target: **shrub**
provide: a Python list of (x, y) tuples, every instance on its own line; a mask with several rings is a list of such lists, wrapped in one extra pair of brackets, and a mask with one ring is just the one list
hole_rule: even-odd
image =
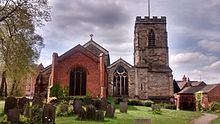
[(40, 105), (32, 105), (31, 110), (30, 124), (42, 124), (42, 116), (43, 110)]
[(219, 112), (220, 112), (220, 103), (215, 101), (211, 104), (211, 107), (210, 107), (212, 111)]
[(58, 99), (61, 98), (65, 97), (65, 93), (63, 89), (62, 88), (59, 83), (55, 83), (57, 84), (54, 84), (50, 90), (50, 96), (53, 97), (57, 97)]
[(132, 99), (128, 101), (128, 105), (135, 106), (143, 106), (142, 101), (140, 100)]
[(175, 110), (176, 109), (176, 105), (172, 104), (166, 104), (165, 103), (164, 108), (168, 109), (172, 109)]
[(153, 103), (154, 105), (154, 102), (150, 100), (146, 100), (142, 101), (142, 104), (147, 107), (151, 107), (152, 105)]
[(108, 96), (110, 97), (107, 97), (107, 103), (110, 104), (114, 104), (114, 98), (112, 96)]

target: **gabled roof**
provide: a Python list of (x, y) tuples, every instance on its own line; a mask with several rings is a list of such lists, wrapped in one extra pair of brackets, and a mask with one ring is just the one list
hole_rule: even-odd
[(109, 53), (107, 50), (97, 43), (91, 39), (91, 40), (84, 44), (83, 47), (85, 47), (85, 48), (89, 46), (89, 45), (93, 45), (94, 46), (104, 53), (106, 55), (110, 54)]
[(208, 93), (209, 92), (213, 89), (219, 85), (208, 85), (207, 86), (206, 85), (203, 89), (199, 90), (205, 93)]
[(204, 86), (207, 84), (205, 82), (201, 81), (187, 81), (189, 82), (185, 81), (176, 81), (176, 82), (180, 89), (183, 89), (187, 84), (191, 84), (189, 85), (193, 87), (200, 86)]
[(218, 86), (220, 86), (220, 85), (212, 84), (204, 86), (189, 87), (184, 88), (183, 90), (178, 93), (179, 94), (193, 94), (197, 92), (202, 91), (204, 93), (208, 93), (209, 92)]
[(177, 93), (179, 94), (193, 94), (199, 91), (205, 87), (206, 86), (197, 86), (195, 87), (186, 87), (181, 91)]
[(94, 54), (90, 51), (85, 48), (79, 44), (79, 45), (76, 46), (71, 49), (60, 56), (58, 57), (58, 61), (61, 61), (65, 59), (66, 58), (67, 58), (72, 55), (75, 54), (75, 53), (80, 51), (81, 53), (87, 56), (97, 62), (99, 61), (99, 57)]
[(130, 68), (133, 68), (133, 66), (121, 58), (120, 58), (114, 62), (109, 66), (108, 67), (108, 68), (112, 68), (113, 67), (119, 63), (122, 63), (126, 65)]

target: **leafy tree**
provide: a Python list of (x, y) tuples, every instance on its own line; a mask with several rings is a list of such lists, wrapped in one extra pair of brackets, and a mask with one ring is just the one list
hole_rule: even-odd
[[(0, 61), (3, 66), (4, 64), (4, 71), (7, 75), (7, 77), (12, 81), (10, 95), (15, 95), (15, 92), (18, 86), (21, 81), (28, 73), (32, 68), (35, 62), (39, 57), (41, 48), (44, 46), (43, 39), (40, 35), (36, 33), (36, 28), (44, 25), (44, 23), (50, 20), (49, 9), (47, 2), (47, 0), (4, 0), (0, 6)], [(0, 90), (4, 90), (1, 88), (5, 86), (0, 86)], [(2, 91), (0, 91), (0, 96), (2, 96)], [(5, 83), (1, 85), (6, 84), (6, 80), (5, 79)], [(5, 75), (1, 78), (5, 78)]]

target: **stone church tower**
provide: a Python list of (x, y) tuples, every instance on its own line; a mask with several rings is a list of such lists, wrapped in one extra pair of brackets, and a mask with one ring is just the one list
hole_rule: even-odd
[(138, 16), (139, 17), (136, 17), (134, 33), (134, 58), (135, 80), (135, 96), (136, 96), (142, 99), (148, 99), (146, 98), (155, 99), (164, 99), (168, 98), (173, 95), (173, 82), (172, 71), (169, 66), (168, 49), (166, 25), (166, 17), (163, 17), (159, 18), (155, 17), (151, 18), (147, 17), (142, 18)]

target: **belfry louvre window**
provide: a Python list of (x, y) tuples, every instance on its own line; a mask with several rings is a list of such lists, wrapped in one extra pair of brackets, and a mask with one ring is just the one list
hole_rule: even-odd
[(148, 35), (148, 46), (150, 47), (154, 47), (155, 45), (155, 34), (153, 30), (151, 29)]
[(128, 94), (128, 75), (127, 71), (124, 67), (120, 66), (118, 66), (115, 71), (114, 73), (113, 82), (113, 96), (127, 96)]
[(77, 68), (73, 68), (70, 73), (70, 80), (69, 91), (69, 95), (72, 96), (85, 96), (86, 94), (86, 72), (84, 68), (80, 67), (75, 67)]

